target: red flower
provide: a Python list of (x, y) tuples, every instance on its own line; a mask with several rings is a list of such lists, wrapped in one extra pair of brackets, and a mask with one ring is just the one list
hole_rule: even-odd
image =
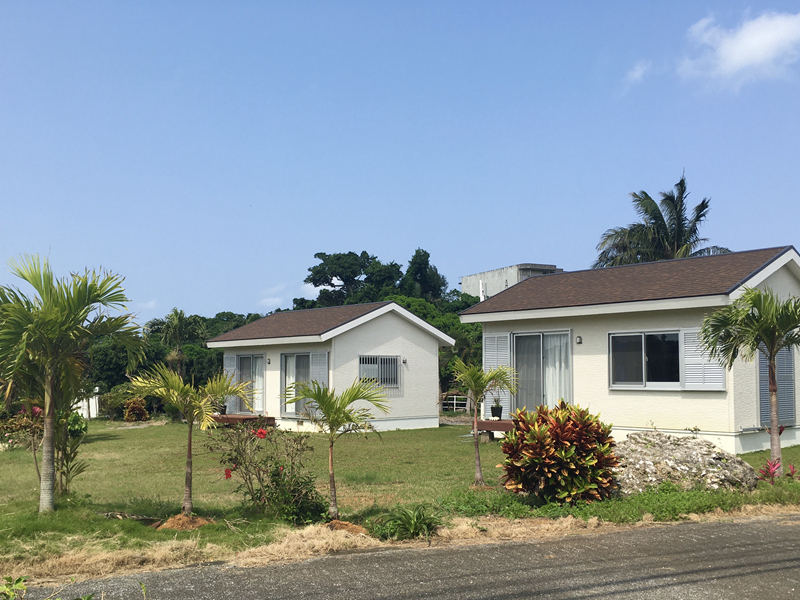
[(225, 477), (226, 479), (230, 479), (232, 477), (232, 473), (231, 469), (225, 469)]
[(282, 472), (283, 471), (283, 467), (281, 465), (279, 468), (279, 472)]
[(263, 439), (265, 438), (267, 434), (266, 430), (262, 429), (260, 429), (256, 432), (256, 436), (261, 439)]

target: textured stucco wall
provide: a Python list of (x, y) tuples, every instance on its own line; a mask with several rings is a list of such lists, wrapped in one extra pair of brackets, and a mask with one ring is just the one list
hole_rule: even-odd
[(323, 343), (303, 344), (285, 344), (266, 346), (246, 346), (225, 349), (226, 356), (261, 354), (271, 363), (265, 365), (265, 414), (276, 417), (282, 428), (293, 430), (311, 430), (309, 422), (281, 416), (281, 354), (309, 352), (328, 352), (329, 384), (340, 392), (350, 386), (358, 377), (358, 355), (398, 355), (406, 359), (406, 364), (400, 363), (402, 384), (399, 392), (390, 392), (390, 411), (387, 415), (376, 413), (375, 425), (380, 429), (431, 427), (438, 426), (438, 339), (394, 313), (387, 313)]
[[(612, 332), (645, 331), (699, 327), (705, 312), (701, 309), (688, 311), (667, 311), (528, 321), (517, 321), (503, 324), (485, 323), (485, 333), (490, 333), (558, 330), (571, 329), (573, 360), (573, 380), (574, 402), (601, 414), (603, 420), (618, 427), (671, 429), (680, 430), (697, 426), (703, 430), (726, 432), (733, 431), (733, 408), (726, 392), (714, 392), (675, 390), (609, 390), (608, 334)], [(576, 336), (581, 336), (583, 344), (575, 344)], [(729, 388), (731, 377), (729, 373), (727, 377)]]
[(438, 351), (439, 343), (437, 339), (398, 315), (390, 312), (338, 336), (334, 339), (334, 384), (337, 389), (343, 389), (352, 384), (358, 377), (358, 355), (398, 355), (406, 360), (406, 364), (401, 363), (401, 389), (390, 394), (390, 414), (384, 415), (376, 412), (376, 422), (394, 419), (415, 419), (428, 418), (428, 427), (432, 418), (438, 419)]
[[(244, 346), (240, 348), (227, 348), (225, 352), (226, 356), (232, 355), (261, 354), (265, 356), (265, 410), (267, 415), (279, 418), (281, 413), (281, 385), (280, 360), (281, 354), (312, 352), (330, 352), (332, 346), (331, 341), (321, 343), (262, 346)], [(331, 367), (329, 354), (329, 378)], [(266, 364), (268, 359), (271, 364)]]

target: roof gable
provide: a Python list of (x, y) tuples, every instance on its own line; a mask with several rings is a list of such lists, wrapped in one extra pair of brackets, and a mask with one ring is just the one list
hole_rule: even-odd
[(284, 311), (273, 314), (218, 336), (208, 341), (209, 347), (226, 347), (253, 344), (276, 344), (288, 342), (304, 342), (325, 341), (386, 313), (393, 312), (432, 335), (446, 345), (451, 345), (455, 342), (452, 338), (394, 302), (385, 301), (372, 303), (292, 311)]
[(460, 313), (465, 317), (502, 312), (529, 311), (677, 299), (730, 295), (782, 256), (790, 252), (797, 255), (792, 245), (775, 248), (623, 266), (543, 275), (527, 279)]

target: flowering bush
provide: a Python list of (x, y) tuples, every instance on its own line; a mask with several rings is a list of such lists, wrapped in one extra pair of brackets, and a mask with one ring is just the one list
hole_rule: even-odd
[(314, 449), (309, 444), (310, 434), (288, 432), (269, 426), (262, 420), (255, 429), (252, 424), (243, 424), (220, 428), (209, 434), (208, 448), (211, 452), (220, 454), (225, 479), (237, 478), (237, 491), (243, 495), (244, 502), (251, 505), (264, 514), (276, 517), (296, 524), (323, 520), (327, 513), (326, 504), (316, 488), (313, 477), (303, 465), (306, 454)]
[(22, 447), (30, 449), (33, 444), (35, 450), (39, 446), (43, 433), (43, 422), (42, 411), (38, 407), (34, 407), (30, 413), (25, 409), (20, 410), (18, 413), (9, 419), (0, 422), (0, 443), (5, 444), (10, 448), (17, 447)]

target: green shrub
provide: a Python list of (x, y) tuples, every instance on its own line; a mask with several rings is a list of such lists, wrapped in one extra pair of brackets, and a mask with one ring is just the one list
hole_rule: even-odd
[(504, 482), (507, 489), (512, 491), (533, 494), (545, 502), (569, 503), (598, 500), (610, 497), (616, 488), (612, 469), (618, 465), (613, 450), (615, 444), (610, 435), (611, 426), (603, 424), (598, 417), (579, 407), (568, 405), (562, 400), (555, 408), (540, 406), (534, 414), (519, 409), (513, 416), (515, 428), (504, 436), (501, 448), (507, 457), (500, 466), (504, 469)]
[(388, 539), (392, 538), (402, 540), (423, 537), (430, 543), (430, 537), (436, 534), (436, 529), (444, 524), (442, 519), (437, 511), (427, 504), (421, 503), (408, 506), (398, 506), (373, 521), (368, 522), (369, 528), (372, 535), (381, 539)]
[(86, 434), (88, 430), (88, 422), (77, 412), (71, 412), (67, 420), (67, 431), (70, 439), (74, 439), (82, 436)]
[(145, 399), (136, 397), (127, 400), (124, 404), (125, 409), (124, 420), (128, 422), (146, 421), (149, 420), (149, 415), (146, 409)]
[(316, 488), (315, 479), (304, 465), (307, 454), (314, 450), (310, 444), (310, 434), (287, 432), (266, 424), (265, 419), (218, 429), (211, 434), (207, 447), (211, 452), (220, 453), (226, 479), (235, 478), (239, 481), (237, 491), (243, 495), (244, 502), (264, 514), (297, 524), (323, 520), (327, 515), (327, 505)]

